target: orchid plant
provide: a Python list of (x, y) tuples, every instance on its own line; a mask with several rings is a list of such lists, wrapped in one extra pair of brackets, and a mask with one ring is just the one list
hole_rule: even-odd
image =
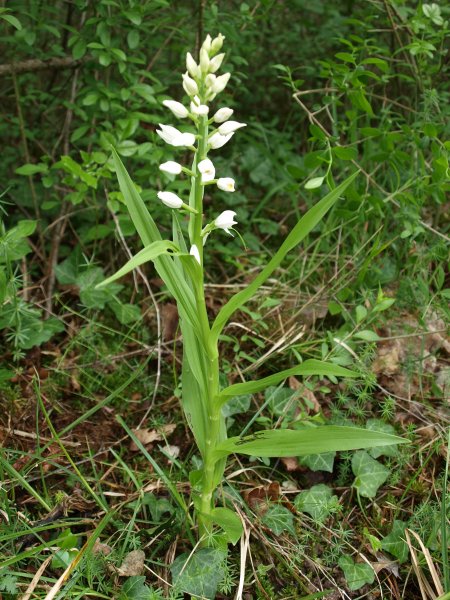
[[(161, 172), (191, 178), (190, 198), (183, 199), (169, 190), (158, 191), (157, 197), (172, 213), (172, 240), (164, 239), (115, 150), (113, 160), (121, 191), (144, 248), (114, 275), (100, 285), (106, 285), (147, 261), (153, 261), (156, 270), (177, 302), (183, 341), (182, 384), (181, 404), (201, 456), (202, 467), (190, 473), (191, 490), (200, 545), (236, 543), (243, 528), (238, 515), (228, 506), (216, 506), (216, 490), (223, 480), (227, 457), (234, 453), (262, 457), (287, 457), (402, 443), (402, 438), (364, 429), (307, 423), (300, 430), (278, 429), (258, 431), (250, 435), (228, 438), (222, 407), (235, 396), (258, 393), (269, 386), (278, 384), (290, 376), (354, 377), (358, 374), (331, 362), (308, 359), (290, 368), (255, 381), (235, 383), (221, 389), (219, 381), (220, 366), (218, 345), (222, 331), (231, 315), (249, 300), (280, 264), (285, 255), (299, 244), (318, 223), (356, 177), (354, 173), (332, 190), (302, 217), (267, 264), (249, 284), (225, 303), (212, 321), (207, 312), (204, 289), (204, 255), (209, 237), (222, 231), (231, 236), (237, 224), (235, 211), (229, 210), (210, 216), (204, 214), (203, 202), (205, 187), (214, 185), (224, 192), (234, 193), (235, 181), (230, 177), (216, 177), (216, 168), (210, 155), (228, 143), (245, 124), (231, 119), (233, 112), (232, 108), (220, 107), (210, 116), (210, 108), (229, 83), (230, 73), (217, 75), (226, 55), (220, 52), (225, 38), (220, 33), (214, 40), (208, 35), (201, 46), (198, 63), (189, 52), (186, 57), (187, 70), (182, 76), (182, 86), (189, 100), (189, 108), (179, 101), (165, 99), (163, 104), (175, 118), (187, 120), (190, 125), (181, 129), (162, 123), (156, 133), (173, 148), (193, 153), (192, 167), (170, 160), (160, 165)], [(180, 216), (188, 221), (187, 235), (180, 224)]]

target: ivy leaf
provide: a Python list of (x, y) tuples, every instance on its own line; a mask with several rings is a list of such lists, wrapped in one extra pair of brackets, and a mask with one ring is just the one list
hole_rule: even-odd
[[(367, 429), (373, 431), (377, 431), (391, 434), (395, 435), (395, 430), (393, 426), (389, 424), (385, 423), (379, 419), (369, 419), (366, 424)], [(369, 451), (370, 455), (375, 459), (381, 456), (385, 456), (394, 457), (398, 455), (398, 449), (394, 444), (389, 446), (382, 446), (371, 448)]]
[(313, 519), (322, 522), (327, 518), (329, 514), (339, 506), (339, 501), (337, 496), (333, 494), (331, 489), (326, 484), (319, 484), (311, 487), (309, 490), (305, 490), (299, 493), (294, 500), (294, 504), (298, 511), (310, 514)]
[(265, 514), (262, 520), (263, 524), (268, 527), (271, 531), (277, 535), (279, 535), (285, 531), (287, 531), (293, 535), (295, 535), (293, 516), (291, 512), (285, 507), (279, 504), (271, 506)]
[(225, 560), (227, 555), (225, 551), (215, 548), (204, 548), (197, 551), (193, 554), (185, 553), (177, 557), (171, 567), (172, 578), (176, 589), (193, 596), (213, 600), (215, 597), (218, 586), (223, 579), (225, 574)]
[(231, 399), (225, 404), (223, 405), (221, 409), (223, 416), (228, 417), (232, 416), (232, 415), (244, 413), (248, 411), (250, 407), (251, 399), (252, 398), (251, 394), (246, 394), (238, 396)]
[(374, 498), (379, 488), (387, 479), (390, 473), (390, 470), (374, 459), (365, 451), (357, 451), (352, 458), (352, 469), (356, 478), (353, 485), (361, 496), (368, 498)]
[(382, 549), (388, 552), (398, 559), (399, 563), (403, 563), (407, 560), (409, 553), (409, 548), (405, 540), (405, 531), (407, 524), (399, 520), (394, 520), (391, 532), (382, 539), (382, 543), (381, 545)]
[(300, 457), (299, 461), (301, 464), (306, 466), (313, 471), (319, 471), (332, 472), (333, 470), (334, 460), (337, 452), (326, 452), (328, 453), (314, 454), (309, 455), (302, 457)]
[(145, 584), (146, 576), (130, 576), (124, 583), (120, 591), (120, 594), (118, 600), (152, 600), (155, 598), (154, 591)]
[(348, 586), (350, 590), (358, 590), (366, 584), (372, 584), (375, 579), (375, 574), (373, 569), (368, 563), (355, 563), (350, 556), (342, 555), (339, 560), (338, 563), (344, 574)]

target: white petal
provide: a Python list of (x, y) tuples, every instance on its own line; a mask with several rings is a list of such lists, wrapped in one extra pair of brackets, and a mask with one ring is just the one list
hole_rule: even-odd
[(225, 107), (220, 109), (214, 114), (213, 118), (214, 122), (218, 123), (222, 123), (228, 120), (232, 115), (234, 111), (229, 108)]
[(228, 230), (238, 223), (233, 219), (237, 212), (229, 210), (225, 210), (214, 221), (216, 228), (224, 229), (227, 233), (231, 235), (230, 231)]
[(183, 87), (186, 92), (189, 96), (194, 96), (199, 94), (199, 92), (197, 84), (188, 74), (189, 73), (186, 73), (182, 75), (183, 81)]
[(246, 124), (237, 122), (238, 121), (228, 121), (219, 126), (218, 130), (221, 135), (226, 135), (239, 129), (246, 126)]
[(164, 100), (163, 105), (167, 107), (176, 117), (181, 118), (185, 118), (187, 117), (189, 113), (185, 106), (181, 103), (176, 101), (170, 100)]
[(209, 107), (207, 105), (203, 105), (201, 104), (197, 106), (194, 102), (191, 102), (190, 107), (192, 113), (199, 116), (205, 116), (207, 115), (209, 111)]
[(158, 166), (161, 171), (169, 173), (175, 175), (180, 174), (182, 170), (182, 166), (178, 163), (174, 161), (168, 161)]
[(178, 209), (183, 205), (183, 201), (175, 194), (171, 192), (165, 191), (161, 191), (157, 193), (159, 199), (167, 206), (171, 208)]
[(226, 54), (222, 53), (216, 56), (210, 60), (209, 65), (209, 70), (211, 73), (215, 73), (220, 67), (222, 63), (225, 56), (225, 55)]
[(226, 144), (231, 138), (234, 134), (234, 132), (227, 135), (222, 135), (218, 132), (216, 132), (209, 138), (208, 142), (212, 149), (216, 149), (220, 148)]
[(190, 255), (194, 257), (201, 266), (201, 264), (200, 254), (198, 248), (194, 243), (191, 247), (190, 251)]
[(227, 177), (225, 178), (219, 178), (217, 182), (217, 184), (218, 188), (226, 192), (234, 192), (235, 190), (235, 183), (234, 179)]
[(223, 91), (225, 88), (230, 78), (231, 74), (230, 73), (226, 73), (222, 75), (218, 77), (217, 77), (212, 87), (212, 91), (217, 94)]
[(197, 64), (191, 54), (188, 52), (186, 56), (186, 67), (190, 75), (194, 78), (200, 75), (200, 70)]

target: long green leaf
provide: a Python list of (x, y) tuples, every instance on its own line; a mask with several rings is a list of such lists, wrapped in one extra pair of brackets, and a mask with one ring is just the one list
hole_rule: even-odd
[(330, 425), (300, 430), (273, 430), (263, 431), (242, 438), (236, 437), (230, 438), (217, 445), (215, 450), (217, 459), (232, 453), (237, 453), (260, 457), (281, 457), (302, 456), (334, 451), (342, 451), (395, 444), (408, 443), (408, 440), (392, 435), (360, 428)]
[(219, 312), (213, 324), (211, 331), (214, 340), (217, 340), (224, 326), (232, 314), (241, 306), (251, 299), (257, 290), (280, 264), (287, 253), (299, 244), (314, 228), (357, 176), (359, 172), (355, 172), (343, 182), (335, 188), (305, 214), (289, 234), (279, 249), (266, 266), (255, 278), (249, 285), (230, 299), (222, 308)]
[(152, 261), (164, 254), (169, 254), (170, 252), (179, 253), (179, 248), (174, 243), (164, 240), (157, 241), (144, 248), (133, 257), (113, 275), (108, 278), (97, 285), (96, 288), (102, 287), (118, 279), (146, 262)]
[(358, 373), (332, 363), (329, 363), (313, 359), (310, 359), (301, 364), (266, 377), (259, 380), (236, 384), (230, 386), (222, 390), (216, 400), (221, 405), (228, 401), (232, 397), (247, 394), (252, 394), (263, 390), (272, 385), (275, 385), (291, 376), (307, 376), (314, 375), (344, 377), (357, 377)]
[[(113, 159), (120, 188), (134, 225), (140, 237), (144, 247), (161, 240), (161, 235), (155, 223), (116, 151), (112, 149)], [(181, 316), (192, 324), (196, 332), (203, 331), (200, 322), (193, 293), (188, 286), (182, 273), (170, 256), (161, 256), (154, 260), (157, 271), (176, 300)], [(207, 344), (206, 339), (201, 342)]]

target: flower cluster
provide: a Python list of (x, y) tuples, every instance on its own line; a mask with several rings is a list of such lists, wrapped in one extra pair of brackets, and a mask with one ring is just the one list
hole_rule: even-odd
[[(221, 148), (231, 139), (236, 131), (247, 125), (230, 119), (234, 111), (227, 107), (220, 108), (209, 118), (209, 105), (225, 88), (230, 78), (230, 73), (216, 75), (226, 54), (220, 52), (225, 37), (220, 34), (213, 40), (209, 34), (201, 46), (198, 64), (188, 51), (186, 58), (186, 71), (182, 76), (183, 89), (189, 98), (189, 108), (180, 102), (173, 100), (164, 100), (163, 105), (168, 108), (175, 117), (192, 121), (196, 129), (196, 134), (182, 131), (173, 126), (160, 124), (157, 134), (168, 144), (175, 147), (188, 148), (195, 153), (192, 170), (177, 162), (170, 160), (160, 165), (160, 170), (171, 175), (177, 175), (184, 173), (192, 178), (195, 193), (191, 195), (190, 203), (186, 204), (180, 197), (169, 191), (158, 191), (158, 198), (167, 206), (173, 209), (187, 210), (194, 214), (196, 219), (202, 219), (202, 201), (205, 186), (215, 184), (221, 190), (227, 192), (235, 192), (235, 181), (230, 177), (216, 177), (216, 170), (214, 164), (207, 156), (209, 151)], [(225, 210), (215, 220), (204, 227), (197, 228), (198, 234), (191, 233), (191, 253), (201, 264), (201, 253), (199, 249), (205, 242), (208, 235), (215, 229), (221, 229), (232, 236), (230, 229), (236, 224), (234, 211)]]

